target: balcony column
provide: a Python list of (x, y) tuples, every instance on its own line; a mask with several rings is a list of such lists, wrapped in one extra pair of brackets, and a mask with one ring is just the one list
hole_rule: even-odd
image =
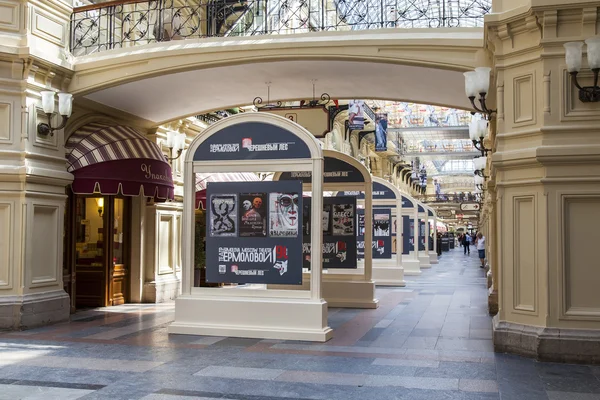
[[(598, 2), (564, 9), (554, 3), (541, 1), (531, 10), (490, 16), (486, 24), (489, 49), (493, 52), (498, 91), (495, 97), (498, 103), (496, 150), (492, 157), (492, 166), (496, 188), (492, 230), (492, 263), (498, 265), (497, 281), (498, 313), (493, 319), (495, 351), (515, 353), (543, 360), (565, 362), (600, 362), (600, 308), (597, 228), (600, 224), (600, 138), (598, 131), (600, 103), (582, 103), (566, 69), (563, 42), (582, 40), (597, 34)], [(581, 79), (586, 86), (591, 84), (587, 62), (584, 57)]]

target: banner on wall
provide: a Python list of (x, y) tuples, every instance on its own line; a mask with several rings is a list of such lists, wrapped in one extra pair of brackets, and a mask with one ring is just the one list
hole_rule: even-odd
[(302, 184), (299, 180), (285, 182), (212, 182), (207, 185), (207, 196), (208, 204), (206, 246), (206, 282), (213, 283), (302, 284), (302, 237), (299, 224), (302, 219)]
[(365, 120), (364, 115), (364, 100), (350, 100), (348, 107), (348, 112), (349, 130), (364, 130), (364, 124)]
[[(373, 210), (373, 229), (372, 252), (373, 259), (390, 259), (392, 255), (392, 227), (391, 208), (377, 208)], [(358, 258), (364, 258), (365, 245), (364, 234), (365, 227), (364, 222), (364, 209), (359, 209), (358, 211), (359, 219), (357, 235), (358, 245)]]
[[(355, 235), (356, 225), (356, 198), (352, 197), (325, 197), (323, 200), (323, 206), (321, 227), (323, 234), (323, 268), (357, 268), (357, 239)], [(308, 196), (303, 199), (303, 224), (302, 228), (303, 234), (303, 266), (310, 269), (311, 255), (311, 236), (310, 218), (311, 200)]]
[(388, 118), (386, 113), (378, 113), (374, 115), (376, 115), (375, 138), (375, 151), (380, 152), (387, 151), (387, 136), (388, 122)]

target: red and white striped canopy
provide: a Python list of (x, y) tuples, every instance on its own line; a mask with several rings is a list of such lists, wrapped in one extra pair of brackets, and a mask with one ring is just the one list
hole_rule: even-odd
[(160, 200), (172, 199), (174, 194), (171, 169), (167, 160), (158, 146), (132, 127), (97, 123), (90, 123), (79, 129), (69, 137), (65, 146), (67, 150), (68, 171), (74, 174), (75, 178), (72, 186), (74, 193), (83, 194), (101, 193), (113, 195), (120, 194), (131, 196), (143, 195)]

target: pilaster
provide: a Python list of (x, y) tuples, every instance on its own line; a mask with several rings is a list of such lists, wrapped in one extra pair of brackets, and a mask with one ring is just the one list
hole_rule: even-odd
[[(494, 320), (494, 344), (497, 351), (507, 351), (547, 360), (573, 362), (600, 362), (600, 299), (597, 295), (597, 284), (600, 280), (596, 251), (596, 227), (600, 220), (600, 139), (599, 131), (600, 104), (580, 102), (566, 69), (563, 44), (568, 41), (581, 41), (598, 33), (598, 13), (600, 2), (587, 1), (573, 5), (558, 5), (536, 0), (530, 8), (490, 17), (486, 23), (487, 36), (494, 50), (497, 88), (498, 115), (496, 121), (495, 153), (492, 158), (492, 172), (495, 183), (494, 229), (495, 235), (492, 251), (498, 250), (492, 262), (497, 264), (497, 284), (499, 312)], [(589, 83), (590, 72), (584, 70), (581, 75), (585, 84)]]
[[(48, 1), (3, 0), (0, 22), (0, 154), (0, 329), (24, 329), (67, 319), (70, 311), (69, 298), (63, 288), (63, 244), (65, 201), (65, 188), (72, 180), (72, 175), (66, 172), (63, 131), (57, 131), (51, 136), (37, 135), (37, 123), (48, 121), (41, 108), (40, 90), (63, 91), (70, 81), (71, 73), (62, 61), (57, 65), (38, 59), (39, 41), (56, 42), (53, 46), (62, 46), (67, 41), (68, 14), (67, 7)], [(58, 121), (53, 119), (53, 126), (58, 125)]]

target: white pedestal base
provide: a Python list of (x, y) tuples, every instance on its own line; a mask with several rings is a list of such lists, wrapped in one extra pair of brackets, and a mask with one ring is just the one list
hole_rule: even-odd
[(430, 251), (430, 255), (429, 253), (430, 259), (430, 264), (437, 264), (439, 263), (437, 254)]
[(168, 333), (181, 334), (271, 339), (296, 340), (322, 342), (328, 341), (332, 337), (333, 331), (327, 324), (327, 302), (320, 300), (316, 301), (308, 299), (261, 298), (217, 296), (211, 297), (187, 295), (176, 298), (175, 320), (168, 328)]
[[(323, 274), (322, 287), (322, 294), (329, 307), (352, 308), (374, 309), (378, 307), (379, 300), (375, 298), (375, 281), (364, 281), (363, 275), (364, 270), (360, 268), (356, 270), (340, 269), (332, 269)], [(302, 286), (274, 285), (268, 285), (268, 289), (295, 290), (309, 290), (310, 274), (304, 273)]]
[(404, 275), (409, 276), (416, 276), (421, 275), (421, 269), (419, 260), (414, 258), (414, 256), (409, 254), (410, 255), (402, 255), (402, 263), (404, 270)]
[(404, 287), (406, 284), (404, 280), (404, 268), (397, 265), (396, 255), (393, 255), (391, 260), (385, 260), (377, 259), (373, 260), (372, 275), (374, 281), (376, 285), (385, 286), (395, 286)]
[(431, 268), (430, 259), (429, 255), (425, 254), (423, 255), (419, 255), (419, 261), (421, 270), (422, 269), (426, 269)]

